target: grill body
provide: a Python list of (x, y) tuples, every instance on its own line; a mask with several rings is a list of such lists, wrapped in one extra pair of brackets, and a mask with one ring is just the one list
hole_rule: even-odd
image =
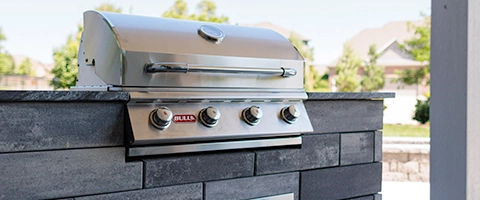
[(258, 28), (180, 20), (91, 11), (86, 11), (84, 15), (84, 30), (79, 50), (79, 72), (77, 84), (72, 90), (130, 91), (131, 99), (127, 106), (128, 120), (126, 145), (130, 156), (135, 156), (217, 150), (301, 144), (301, 133), (312, 131), (312, 127), (303, 103), (307, 96), (303, 88), (304, 60), (286, 38), (271, 30)]

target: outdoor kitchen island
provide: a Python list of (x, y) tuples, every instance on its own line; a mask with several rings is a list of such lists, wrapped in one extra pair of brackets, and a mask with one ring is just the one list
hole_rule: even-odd
[(382, 172), (382, 136), (383, 98), (394, 98), (394, 93), (308, 93), (308, 99), (304, 103), (314, 129), (313, 133), (303, 134), (301, 146), (274, 147), (162, 155), (128, 158), (124, 144), (126, 121), (126, 105), (130, 98), (129, 92), (55, 91), (0, 91), (0, 177), (0, 199), (212, 199), (262, 199), (266, 197), (281, 199), (380, 199)]

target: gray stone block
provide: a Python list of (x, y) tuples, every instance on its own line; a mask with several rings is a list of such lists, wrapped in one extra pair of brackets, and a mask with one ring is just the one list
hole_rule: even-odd
[(340, 139), (341, 143), (340, 148), (341, 148), (340, 152), (340, 165), (349, 165), (353, 164), (373, 162), (374, 156), (374, 132), (365, 132), (361, 133), (346, 133), (340, 134)]
[(372, 195), (369, 195), (360, 197), (349, 198), (349, 200), (374, 200), (374, 196)]
[(382, 132), (380, 131), (375, 131), (375, 144), (374, 158), (374, 162), (378, 162), (382, 160), (382, 156), (383, 152), (382, 145), (383, 141), (382, 136)]
[(318, 135), (302, 135), (302, 144), (301, 148), (274, 149), (270, 150), (256, 150), (256, 175), (269, 174), (273, 173), (293, 171), (311, 169), (325, 167), (335, 166), (339, 165), (339, 146), (340, 138), (339, 134), (322, 134)]
[(162, 158), (144, 159), (145, 179), (145, 188), (149, 188), (163, 186), (207, 181), (234, 178), (250, 176), (253, 176), (254, 172), (254, 152), (238, 152), (236, 153), (223, 153), (201, 154), (175, 156), (171, 156)]
[(247, 199), (256, 198), (289, 193), (293, 193), (296, 200), (298, 199), (299, 191), (299, 172), (291, 172), (293, 173), (277, 174), (273, 175), (259, 176), (244, 178), (227, 180), (208, 182), (205, 183), (205, 200), (230, 199)]
[(124, 137), (123, 133), (124, 111), (124, 102), (33, 102), (11, 103), (2, 102), (0, 106), (0, 134), (0, 152), (9, 152), (60, 149), (92, 147), (110, 146), (122, 146)]
[(0, 182), (4, 183), (0, 189), (0, 194), (3, 199), (36, 199), (59, 198), (86, 195), (113, 192), (138, 189), (142, 188), (142, 162), (133, 162), (125, 163), (125, 152), (124, 148), (100, 148), (95, 149), (67, 150), (0, 154)]
[(382, 194), (375, 194), (374, 196), (374, 200), (382, 200)]
[(305, 106), (314, 129), (314, 133), (326, 133), (343, 132), (366, 131), (380, 130), (383, 126), (383, 100), (306, 100)]
[(202, 200), (203, 196), (203, 183), (196, 183), (192, 184), (162, 187), (156, 188), (139, 190), (124, 192), (106, 194), (90, 196), (80, 197), (76, 197), (75, 200), (107, 200), (130, 199), (155, 200), (161, 199), (164, 200), (180, 200), (184, 199), (195, 200)]
[(370, 163), (368, 164), (356, 165), (341, 167), (321, 169), (301, 172), (301, 199), (305, 200), (336, 199), (343, 199), (373, 194), (380, 192), (382, 179), (382, 167), (381, 163)]

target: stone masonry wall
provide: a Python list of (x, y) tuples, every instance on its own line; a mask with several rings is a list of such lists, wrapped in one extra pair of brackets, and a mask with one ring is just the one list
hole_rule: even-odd
[(429, 162), (430, 151), (429, 138), (384, 138), (383, 153), (383, 181), (401, 181), (424, 182), (429, 182), (430, 165)]
[(4, 184), (0, 188), (0, 199), (209, 199), (246, 199), (293, 193), (295, 199), (380, 199), (382, 168), (382, 135), (379, 131), (382, 127), (383, 102), (379, 100), (310, 99), (305, 105), (314, 127), (314, 133), (304, 134), (302, 147), (287, 147), (179, 154), (126, 159), (123, 143), (125, 105), (129, 98), (127, 93), (77, 92), (0, 92), (0, 181)]

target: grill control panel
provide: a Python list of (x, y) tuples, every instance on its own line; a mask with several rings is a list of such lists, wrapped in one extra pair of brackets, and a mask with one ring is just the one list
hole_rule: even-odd
[(128, 142), (131, 145), (166, 144), (175, 143), (224, 140), (248, 138), (271, 137), (297, 135), (301, 133), (312, 132), (313, 129), (302, 101), (256, 102), (223, 102), (161, 102), (157, 103), (153, 102), (148, 103), (139, 101), (135, 102), (131, 102), (127, 104), (133, 136)]
[[(149, 118), (150, 123), (156, 128), (163, 130), (167, 129), (170, 125), (172, 121), (174, 115), (168, 107), (164, 106), (161, 106), (157, 109), (155, 109), (150, 113)], [(200, 123), (207, 127), (211, 128), (216, 126), (221, 117), (221, 113), (219, 109), (213, 106), (209, 106), (199, 111), (198, 118)], [(246, 108), (241, 111), (241, 119), (249, 125), (254, 126), (258, 124), (263, 116), (263, 110), (258, 106), (254, 105)], [(295, 123), (300, 115), (299, 109), (294, 105), (289, 105), (281, 109), (279, 115), (286, 123), (291, 124)], [(185, 114), (181, 116), (176, 116), (176, 120), (174, 120), (175, 124), (179, 122), (178, 117), (185, 118)], [(194, 118), (188, 118), (190, 123)]]

